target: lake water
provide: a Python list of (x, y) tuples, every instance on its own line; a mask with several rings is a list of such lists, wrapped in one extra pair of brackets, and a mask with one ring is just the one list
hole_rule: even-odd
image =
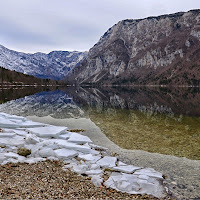
[(36, 121), (44, 122), (56, 125), (64, 125), (69, 127), (69, 129), (82, 129), (87, 130), (83, 133), (88, 135), (95, 143), (109, 148), (109, 150), (119, 154), (119, 157), (128, 163), (146, 167), (152, 167), (168, 176), (169, 189), (180, 199), (200, 199), (200, 114), (200, 92), (199, 88), (159, 88), (147, 87), (121, 88), (117, 87), (89, 88), (32, 88), (28, 87), (26, 88), (5, 88), (0, 90), (0, 112), (25, 116)]

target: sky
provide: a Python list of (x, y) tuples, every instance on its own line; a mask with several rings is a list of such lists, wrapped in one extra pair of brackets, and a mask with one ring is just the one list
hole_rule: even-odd
[(151, 16), (155, 16), (183, 11), (187, 11), (193, 9), (200, 9), (200, 0), (120, 0), (0, 0), (0, 44), (10, 49), (18, 51), (30, 53), (41, 52), (45, 52), (47, 53), (54, 50), (64, 50), (71, 51), (75, 50), (80, 51), (87, 51), (93, 46), (108, 29), (119, 21), (125, 19), (139, 19)]

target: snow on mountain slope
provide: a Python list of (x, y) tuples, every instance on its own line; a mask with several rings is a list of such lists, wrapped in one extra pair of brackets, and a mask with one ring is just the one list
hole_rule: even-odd
[(1, 66), (7, 69), (12, 70), (26, 74), (35, 76), (39, 78), (48, 78), (58, 80), (60, 80), (68, 75), (69, 71), (70, 71), (76, 67), (82, 60), (84, 60), (87, 55), (87, 52), (83, 52), (73, 51), (74, 52), (66, 51), (53, 51), (48, 54), (42, 53), (36, 53), (32, 54), (13, 51), (8, 49), (1, 45), (0, 46), (0, 66)]
[(67, 118), (74, 118), (87, 117), (87, 113), (86, 113), (74, 102), (72, 97), (61, 91), (57, 90), (55, 91), (43, 92), (37, 93), (33, 95), (27, 96), (14, 100), (9, 101), (3, 104), (0, 104), (0, 112), (8, 112), (6, 113), (13, 114), (23, 116), (34, 116), (34, 115), (39, 117), (50, 116), (54, 118), (62, 119)]

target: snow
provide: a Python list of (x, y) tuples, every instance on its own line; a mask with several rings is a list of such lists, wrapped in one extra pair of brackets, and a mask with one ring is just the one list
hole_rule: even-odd
[[(32, 164), (38, 162), (45, 161), (46, 159), (53, 160), (61, 160), (65, 163), (63, 170), (69, 169), (79, 174), (86, 174), (91, 177), (92, 183), (96, 186), (100, 186), (103, 184), (107, 187), (115, 189), (122, 192), (126, 192), (130, 194), (148, 194), (159, 198), (163, 197), (166, 191), (163, 185), (163, 179), (162, 174), (150, 168), (144, 168), (126, 164), (120, 161), (117, 161), (117, 158), (106, 155), (101, 153), (106, 148), (94, 145), (89, 137), (76, 133), (68, 132), (66, 127), (55, 126), (33, 122), (25, 118), (6, 114), (0, 112), (0, 130), (1, 128), (0, 137), (0, 164), (4, 165), (8, 163), (27, 163)], [(31, 154), (26, 157), (18, 155), (17, 151), (19, 147), (26, 148), (31, 150)], [(108, 180), (104, 181), (103, 175), (108, 169), (111, 171), (115, 171), (110, 174)]]
[(62, 79), (87, 56), (87, 52), (80, 52), (72, 51), (74, 52), (62, 51), (55, 51), (51, 52), (48, 54), (42, 53), (38, 53), (32, 54), (22, 53), (10, 50), (0, 45), (0, 66), (2, 66), (7, 69), (12, 70), (26, 74), (31, 75), (33, 75), (40, 78), (42, 77), (44, 78), (48, 78), (58, 80)]

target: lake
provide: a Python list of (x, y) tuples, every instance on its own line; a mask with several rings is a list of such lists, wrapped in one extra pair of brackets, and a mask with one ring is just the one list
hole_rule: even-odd
[(200, 199), (200, 181), (200, 92), (200, 88), (189, 88), (177, 87), (173, 88), (159, 87), (105, 87), (99, 88), (81, 87), (77, 88), (73, 87), (63, 88), (43, 88), (21, 87), (19, 88), (2, 88), (0, 91), (0, 112), (19, 115), (27, 117), (36, 121), (44, 122), (56, 125), (64, 125), (69, 127), (69, 129), (80, 129), (87, 130), (83, 133), (88, 135), (95, 143), (109, 148), (114, 154), (118, 154), (121, 159), (131, 164), (147, 167), (152, 167), (168, 176), (169, 187), (172, 192), (181, 199)]

